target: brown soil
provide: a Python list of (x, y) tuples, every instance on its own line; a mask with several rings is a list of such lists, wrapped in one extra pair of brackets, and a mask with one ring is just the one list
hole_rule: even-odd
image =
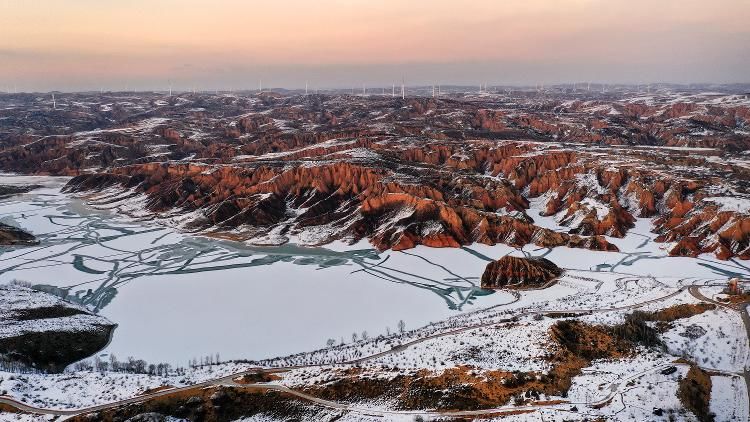
[(707, 312), (706, 311), (715, 309), (717, 305), (706, 303), (700, 303), (696, 304), (682, 304), (676, 305), (653, 312), (649, 312), (637, 311), (632, 314), (630, 318), (636, 318), (643, 321), (652, 321), (656, 322), (657, 331), (661, 333), (665, 332), (672, 328), (672, 322), (679, 319), (687, 318)]
[[(405, 409), (467, 410), (492, 408), (512, 402), (519, 405), (539, 402), (541, 395), (566, 397), (572, 378), (576, 376), (595, 359), (614, 359), (632, 356), (636, 343), (648, 343), (655, 335), (640, 319), (634, 318), (621, 325), (613, 327), (592, 325), (573, 320), (561, 320), (551, 327), (550, 333), (553, 343), (547, 357), (552, 369), (546, 374), (532, 372), (504, 371), (479, 371), (467, 366), (451, 368), (439, 373), (423, 370), (408, 374), (398, 374), (390, 378), (368, 376), (372, 371), (357, 367), (344, 369), (330, 369), (330, 382), (323, 381), (305, 388), (304, 392), (321, 398), (339, 402), (352, 402), (377, 399), (391, 402), (396, 408)], [(191, 420), (226, 421), (259, 414), (271, 415), (286, 420), (311, 419), (325, 415), (330, 416), (330, 410), (307, 403), (289, 395), (251, 387), (240, 388), (214, 387), (202, 389), (197, 388), (178, 392), (144, 402), (94, 414), (76, 417), (72, 421), (121, 421), (140, 414), (152, 412)], [(265, 382), (279, 378), (273, 374), (248, 374), (237, 382)]]
[(695, 365), (691, 365), (686, 377), (680, 380), (678, 392), (678, 396), (682, 404), (696, 415), (701, 422), (711, 422), (715, 420), (715, 416), (710, 412), (709, 407), (712, 385), (710, 375)]
[(239, 384), (267, 383), (275, 380), (279, 380), (282, 378), (274, 373), (262, 372), (255, 373), (251, 373), (243, 375), (234, 379), (233, 381)]
[(3, 413), (21, 413), (18, 409), (12, 406), (5, 404), (0, 404), (0, 414)]
[(163, 385), (161, 386), (152, 388), (148, 388), (143, 391), (140, 395), (146, 395), (173, 388), (173, 386), (167, 385)]
[(717, 305), (705, 303), (699, 303), (697, 304), (681, 304), (673, 306), (654, 312), (650, 313), (650, 320), (662, 322), (672, 322), (678, 319), (688, 318), (716, 308)]
[(402, 409), (470, 410), (496, 407), (511, 402), (522, 404), (534, 402), (539, 399), (540, 394), (566, 396), (573, 377), (579, 375), (582, 368), (589, 366), (594, 359), (627, 357), (633, 354), (635, 340), (623, 336), (627, 330), (618, 331), (611, 327), (590, 325), (576, 321), (563, 320), (551, 327), (551, 335), (556, 347), (549, 357), (552, 368), (547, 374), (531, 372), (488, 371), (480, 372), (466, 366), (451, 368), (438, 374), (424, 369), (411, 374), (399, 374), (389, 379), (367, 377), (365, 371), (356, 368), (332, 372), (333, 382), (309, 387), (305, 391), (309, 394), (333, 401), (353, 402), (358, 400), (391, 399), (395, 406)]
[(743, 293), (745, 294), (737, 295), (730, 295), (726, 297), (718, 299), (719, 301), (727, 303), (735, 304), (739, 304), (746, 303), (750, 302), (750, 293)]
[(326, 420), (331, 418), (331, 411), (322, 407), (307, 403), (287, 394), (250, 388), (213, 387), (211, 388), (197, 388), (178, 392), (139, 403), (84, 415), (78, 415), (68, 420), (72, 422), (113, 422), (124, 421), (139, 415), (154, 413), (195, 421), (218, 422), (231, 421), (255, 415), (265, 415), (276, 419), (292, 421), (307, 420)]

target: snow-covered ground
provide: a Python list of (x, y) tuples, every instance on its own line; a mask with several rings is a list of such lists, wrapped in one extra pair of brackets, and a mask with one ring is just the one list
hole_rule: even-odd
[[(56, 296), (36, 291), (23, 286), (11, 285), (0, 285), (0, 338), (21, 336), (25, 334), (52, 331), (82, 331), (95, 329), (102, 325), (110, 325), (109, 321), (101, 317), (85, 312), (84, 308), (69, 304)], [(80, 312), (76, 314), (55, 317), (37, 318), (27, 318), (23, 316), (24, 311), (43, 308), (53, 308), (55, 307), (67, 308), (71, 313)]]
[[(366, 243), (349, 246), (337, 244), (330, 248), (308, 248), (289, 245), (273, 248), (248, 247), (238, 243), (185, 235), (165, 227), (133, 222), (105, 212), (94, 211), (58, 192), (65, 179), (49, 179), (49, 187), (0, 202), (0, 219), (30, 230), (44, 242), (40, 247), (0, 250), (0, 284), (19, 278), (30, 283), (67, 289), (70, 294), (119, 325), (106, 353), (114, 353), (121, 359), (129, 356), (150, 361), (185, 365), (189, 359), (219, 352), (223, 359), (259, 359), (320, 348), (330, 339), (350, 341), (353, 333), (375, 336), (394, 330), (401, 319), (412, 329), (462, 312), (512, 301), (514, 296), (504, 292), (489, 292), (479, 288), (479, 277), (487, 262), (464, 251), (447, 259), (433, 260), (428, 250), (379, 254)], [(31, 179), (3, 176), (2, 183)], [(37, 183), (48, 179), (33, 179)]]
[[(320, 249), (287, 245), (275, 248), (251, 247), (231, 242), (186, 235), (164, 227), (128, 220), (106, 212), (95, 211), (57, 192), (64, 179), (37, 179), (49, 187), (0, 202), (0, 219), (28, 229), (44, 241), (40, 247), (0, 250), (0, 283), (21, 279), (51, 287), (65, 288), (81, 303), (120, 324), (105, 353), (185, 366), (189, 359), (219, 352), (223, 359), (264, 359), (261, 364), (269, 366), (324, 364), (353, 360), (398, 348), (393, 352), (362, 363), (365, 368), (389, 365), (406, 371), (427, 368), (439, 370), (458, 365), (470, 365), (480, 370), (498, 369), (543, 371), (548, 368), (541, 358), (553, 319), (533, 317), (532, 312), (565, 311), (591, 311), (580, 318), (591, 323), (614, 324), (634, 309), (655, 310), (682, 303), (696, 303), (685, 287), (694, 284), (708, 285), (724, 283), (731, 274), (748, 274), (741, 264), (703, 256), (697, 259), (668, 257), (663, 246), (653, 241), (648, 220), (641, 219), (624, 239), (609, 238), (622, 252), (594, 252), (582, 249), (525, 247), (523, 253), (506, 246), (473, 245), (455, 249), (416, 248), (406, 251), (377, 253), (367, 244), (347, 245), (339, 241)], [(731, 311), (720, 309), (679, 321), (663, 336), (673, 356), (644, 353), (627, 361), (597, 362), (574, 380), (568, 400), (588, 403), (606, 396), (616, 383), (617, 396), (603, 409), (543, 410), (502, 420), (547, 420), (579, 419), (588, 414), (647, 421), (654, 407), (676, 408), (676, 375), (666, 378), (657, 369), (684, 354), (705, 367), (734, 373), (743, 371), (749, 349), (740, 317)], [(147, 388), (184, 385), (246, 369), (248, 365), (225, 364), (164, 377), (115, 373), (77, 372), (44, 376), (1, 373), (0, 390), (35, 405), (60, 408), (86, 406), (140, 394)], [(544, 290), (490, 293), (479, 288), (479, 278), (487, 263), (507, 254), (544, 256), (567, 270), (557, 283)], [(744, 382), (716, 376), (714, 407), (721, 407), (744, 394)], [(681, 335), (689, 327), (699, 326), (706, 332), (691, 342)], [(735, 408), (719, 414), (746, 414), (746, 399), (736, 399)], [(529, 212), (541, 226), (559, 228), (554, 217), (538, 217)], [(295, 370), (283, 382), (291, 386), (303, 380)], [(717, 286), (700, 290), (710, 298), (721, 290)], [(399, 320), (405, 321), (405, 332), (397, 334)], [(477, 326), (471, 330), (452, 332), (465, 326)], [(431, 340), (409, 344), (432, 335)]]
[(672, 323), (673, 328), (662, 335), (670, 353), (680, 356), (684, 356), (703, 367), (729, 372), (740, 373), (745, 369), (748, 352), (748, 343), (745, 333), (745, 328), (738, 313), (722, 308), (717, 308), (692, 317), (678, 320)]
[(435, 338), (418, 344), (403, 351), (387, 355), (369, 362), (374, 365), (385, 365), (408, 369), (427, 369), (439, 371), (443, 369), (457, 366), (466, 365), (485, 370), (532, 371), (544, 372), (549, 369), (549, 364), (543, 357), (549, 350), (548, 328), (555, 321), (547, 320), (542, 322), (533, 323), (526, 321), (518, 323), (511, 323), (488, 327), (482, 327), (455, 335)]
[(717, 376), (711, 376), (712, 391), (710, 407), (710, 411), (716, 415), (716, 421), (740, 421), (747, 420), (747, 416), (750, 412), (748, 408), (746, 384), (741, 377)]
[(659, 371), (651, 371), (641, 376), (623, 380), (624, 384), (620, 395), (615, 398), (611, 404), (602, 408), (600, 413), (614, 420), (626, 420), (641, 421), (654, 420), (653, 409), (662, 409), (665, 413), (662, 420), (669, 420), (669, 414), (673, 415), (677, 420), (686, 421), (697, 421), (696, 417), (687, 411), (677, 396), (678, 384), (678, 377), (687, 375), (688, 370), (687, 366), (680, 366), (675, 374), (664, 375)]
[(248, 364), (226, 363), (219, 365), (209, 365), (188, 369), (184, 375), (171, 374), (164, 376), (118, 372), (81, 371), (58, 374), (18, 374), (0, 371), (0, 393), (13, 397), (25, 404), (52, 409), (71, 409), (82, 408), (116, 401), (140, 395), (148, 390), (163, 387), (177, 387), (195, 384), (210, 379), (226, 376), (252, 368)]

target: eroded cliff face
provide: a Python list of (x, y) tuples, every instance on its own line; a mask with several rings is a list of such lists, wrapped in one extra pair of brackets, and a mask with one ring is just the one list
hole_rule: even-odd
[(716, 205), (709, 205), (702, 208), (695, 208), (690, 204), (680, 206), (678, 213), (667, 214), (656, 219), (654, 226), (656, 232), (660, 234), (656, 240), (664, 242), (670, 242), (674, 245), (669, 250), (670, 255), (695, 257), (702, 253), (712, 253), (721, 259), (728, 259), (736, 256), (742, 259), (750, 259), (750, 217), (741, 215), (730, 211), (720, 211)]
[(539, 257), (529, 258), (525, 258), (509, 256), (505, 256), (496, 261), (489, 263), (486, 267), (481, 279), (482, 287), (490, 289), (495, 288), (509, 287), (514, 288), (524, 288), (541, 287), (546, 285), (564, 273), (559, 267), (547, 259)]
[[(134, 195), (145, 195), (147, 209), (158, 214), (195, 212), (184, 228), (195, 230), (231, 231), (231, 237), (263, 244), (278, 244), (298, 236), (304, 244), (324, 244), (337, 239), (359, 240), (366, 237), (379, 249), (408, 249), (420, 244), (435, 247), (455, 247), (471, 243), (581, 247), (599, 250), (617, 250), (601, 236), (624, 237), (638, 218), (653, 218), (659, 241), (671, 242), (670, 253), (691, 256), (710, 252), (723, 259), (748, 256), (747, 218), (732, 210), (722, 211), (704, 200), (712, 180), (699, 182), (642, 167), (639, 162), (600, 163), (597, 156), (558, 147), (519, 142), (466, 141), (461, 143), (426, 141), (347, 139), (319, 143), (292, 151), (244, 158), (232, 165), (216, 165), (181, 163), (151, 163), (118, 167), (109, 172), (76, 176), (65, 189), (72, 192), (91, 192), (114, 186), (121, 190), (114, 198), (98, 198), (98, 202), (110, 202)], [(558, 224), (568, 229), (563, 233), (535, 226), (529, 211), (529, 199), (539, 202), (541, 216), (553, 216)]]
[(472, 175), (457, 176), (450, 172), (427, 170), (417, 175), (369, 165), (337, 162), (292, 167), (263, 165), (252, 167), (216, 167), (187, 164), (148, 164), (119, 168), (107, 174), (83, 175), (73, 178), (64, 189), (70, 192), (104, 192), (91, 198), (98, 204), (125, 203), (135, 195), (143, 195), (145, 208), (152, 213), (174, 216), (175, 212), (192, 215), (185, 227), (189, 229), (232, 232), (233, 237), (260, 243), (283, 243), (293, 236), (308, 244), (323, 244), (339, 239), (354, 241), (367, 237), (377, 249), (408, 249), (420, 244), (435, 247), (457, 247), (475, 242), (494, 244), (585, 247), (594, 249), (617, 250), (603, 238), (590, 239), (538, 227), (523, 213), (529, 203), (509, 182)]
[[(294, 237), (307, 244), (322, 244), (334, 239), (369, 239), (379, 248), (405, 249), (421, 244), (449, 248), (473, 242), (583, 247), (606, 250), (616, 249), (602, 236), (624, 237), (640, 217), (653, 219), (655, 231), (674, 255), (712, 253), (721, 258), (748, 257), (747, 206), (724, 208), (704, 199), (714, 196), (749, 197), (750, 173), (744, 153), (750, 146), (750, 101), (735, 94), (714, 98), (706, 94), (659, 93), (644, 100), (630, 93), (544, 95), (523, 92), (501, 96), (410, 98), (269, 94), (244, 96), (194, 95), (97, 100), (61, 97), (61, 104), (74, 109), (88, 103), (84, 110), (35, 110), (36, 99), (23, 97), (31, 106), (2, 110), (7, 129), (0, 133), (0, 168), (25, 173), (77, 175), (67, 190), (92, 195), (91, 199), (101, 206), (110, 204), (130, 213), (124, 198), (143, 201), (143, 210), (175, 221), (181, 228), (275, 245)], [(533, 220), (551, 216), (563, 230), (539, 227)]]

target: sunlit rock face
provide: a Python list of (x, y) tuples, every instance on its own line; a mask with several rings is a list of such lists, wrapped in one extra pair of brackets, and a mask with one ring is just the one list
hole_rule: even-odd
[(148, 164), (118, 168), (106, 174), (81, 175), (72, 179), (65, 188), (69, 192), (101, 192), (100, 203), (122, 201), (135, 195), (144, 197), (145, 207), (154, 214), (173, 212), (192, 213), (188, 228), (206, 230), (233, 230), (234, 235), (244, 240), (268, 239), (274, 233), (300, 236), (320, 245), (338, 239), (358, 240), (366, 237), (379, 249), (408, 249), (420, 244), (435, 247), (455, 247), (476, 242), (488, 244), (504, 243), (519, 246), (531, 243), (541, 246), (565, 246), (609, 250), (617, 249), (602, 238), (590, 239), (538, 227), (523, 213), (529, 202), (508, 182), (471, 175), (455, 177), (451, 173), (425, 168), (421, 174), (378, 167), (373, 163), (342, 162), (292, 167), (264, 166), (250, 167), (216, 167), (185, 164)]
[(525, 258), (509, 256), (505, 256), (496, 261), (489, 263), (484, 272), (481, 279), (483, 288), (501, 288), (505, 287), (520, 288), (541, 287), (554, 280), (561, 275), (563, 271), (552, 262), (544, 258), (539, 257)]
[[(418, 245), (456, 247), (472, 243), (579, 247), (600, 250), (617, 250), (604, 236), (623, 238), (641, 218), (652, 219), (652, 227), (671, 254), (692, 256), (710, 252), (723, 259), (750, 257), (748, 223), (750, 196), (750, 101), (743, 95), (662, 89), (646, 97), (627, 90), (604, 93), (558, 91), (497, 93), (490, 95), (456, 93), (438, 98), (334, 95), (182, 95), (165, 98), (156, 94), (64, 94), (57, 110), (50, 110), (34, 96), (6, 96), (0, 140), (0, 168), (7, 171), (78, 176), (66, 188), (100, 204), (120, 202), (119, 209), (147, 218), (142, 211), (187, 230), (203, 231), (260, 244), (278, 244), (293, 240), (314, 246), (339, 239), (351, 241), (366, 238), (379, 249), (407, 249)], [(125, 198), (139, 199), (139, 209), (128, 210)], [(554, 229), (534, 220), (554, 217)], [(730, 206), (720, 198), (740, 199)]]

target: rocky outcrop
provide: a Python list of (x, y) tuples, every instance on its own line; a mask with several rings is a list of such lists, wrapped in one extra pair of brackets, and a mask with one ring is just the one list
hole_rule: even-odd
[(509, 256), (504, 256), (498, 260), (487, 265), (481, 279), (481, 286), (488, 289), (501, 288), (507, 287), (512, 288), (526, 288), (541, 287), (554, 280), (561, 275), (563, 271), (552, 262), (542, 257), (535, 257), (525, 258)]
[(709, 205), (701, 208), (684, 211), (679, 206), (676, 212), (655, 219), (655, 231), (659, 234), (658, 241), (675, 243), (668, 252), (674, 256), (688, 256), (695, 257), (703, 253), (712, 253), (721, 259), (728, 259), (735, 256), (741, 259), (750, 259), (750, 217), (729, 211), (721, 211), (715, 206)]
[(11, 196), (29, 192), (33, 190), (37, 189), (41, 187), (40, 185), (0, 185), (0, 199)]
[(0, 245), (13, 246), (29, 246), (38, 244), (39, 242), (36, 237), (22, 229), (2, 223), (0, 223)]
[(115, 325), (103, 317), (92, 314), (85, 309), (62, 300), (55, 296), (18, 285), (0, 285), (0, 359), (6, 362), (16, 362), (23, 365), (45, 371), (58, 372), (63, 370), (67, 365), (90, 356), (105, 347), (108, 343)]
[[(369, 238), (379, 249), (402, 249), (421, 244), (448, 248), (473, 242), (587, 247), (614, 250), (602, 236), (624, 237), (640, 218), (653, 218), (659, 241), (671, 243), (672, 254), (691, 255), (710, 252), (721, 258), (748, 257), (747, 210), (714, 209), (701, 199), (717, 193), (750, 197), (750, 176), (746, 152), (750, 145), (750, 106), (746, 97), (698, 92), (690, 96), (662, 91), (647, 101), (630, 91), (606, 93), (558, 93), (550, 97), (518, 92), (464, 97), (408, 98), (311, 95), (301, 96), (276, 93), (257, 95), (183, 95), (167, 98), (146, 93), (120, 98), (91, 97), (84, 94), (60, 94), (66, 111), (52, 109), (35, 97), (12, 97), (12, 107), (0, 108), (0, 167), (6, 171), (66, 175), (86, 174), (68, 186), (72, 192), (96, 192), (112, 186), (116, 192), (106, 200), (115, 204), (126, 195), (146, 197), (146, 211), (158, 216), (196, 211), (183, 228), (210, 232), (275, 245), (296, 234), (307, 244), (322, 244), (336, 238)], [(554, 218), (566, 233), (560, 234), (534, 225), (535, 214)], [(530, 215), (530, 200), (542, 209)]]
[(197, 211), (187, 228), (196, 230), (223, 231), (232, 229), (236, 239), (265, 244), (283, 244), (291, 234), (310, 244), (323, 244), (339, 239), (355, 241), (367, 237), (377, 249), (408, 249), (420, 244), (435, 247), (455, 247), (472, 243), (523, 245), (586, 247), (617, 250), (603, 238), (587, 241), (580, 237), (537, 227), (522, 212), (529, 204), (511, 184), (497, 180), (467, 175), (458, 177), (448, 172), (425, 169), (419, 174), (362, 163), (338, 162), (295, 167), (256, 166), (252, 168), (218, 167), (190, 165), (150, 164), (117, 169), (113, 173), (75, 176), (65, 187), (65, 191), (90, 193), (112, 187), (119, 187), (120, 192), (113, 196), (109, 188), (105, 195), (92, 197), (93, 204), (111, 207), (121, 202), (124, 206), (135, 195), (144, 195), (147, 210), (155, 214), (171, 215)]

